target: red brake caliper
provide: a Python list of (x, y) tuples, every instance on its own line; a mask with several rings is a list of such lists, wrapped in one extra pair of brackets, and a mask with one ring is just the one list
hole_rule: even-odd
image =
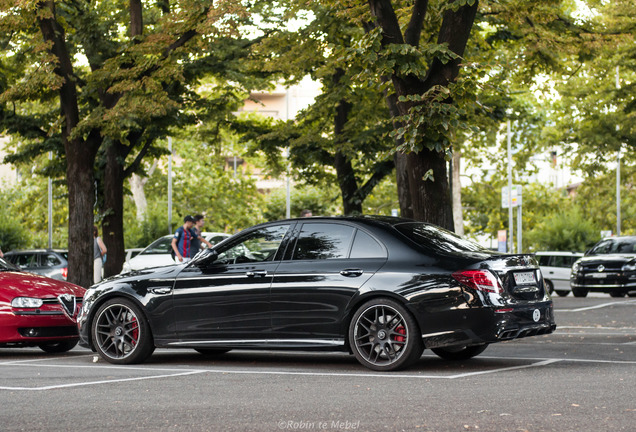
[(406, 340), (405, 335), (406, 337), (406, 330), (404, 326), (399, 326), (396, 328), (396, 332), (404, 336), (399, 336), (395, 336), (395, 341), (398, 342), (405, 342)]
[(138, 340), (139, 331), (138, 326), (137, 319), (135, 318), (134, 317), (132, 321), (134, 327), (132, 333), (132, 345), (135, 346)]

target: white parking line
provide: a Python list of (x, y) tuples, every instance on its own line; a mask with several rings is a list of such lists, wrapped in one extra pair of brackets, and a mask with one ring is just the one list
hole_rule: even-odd
[(597, 305), (586, 307), (574, 309), (555, 309), (555, 312), (559, 313), (568, 312), (579, 312), (602, 308), (617, 305), (630, 305), (636, 303), (636, 300), (625, 300), (627, 301), (613, 302), (605, 303)]

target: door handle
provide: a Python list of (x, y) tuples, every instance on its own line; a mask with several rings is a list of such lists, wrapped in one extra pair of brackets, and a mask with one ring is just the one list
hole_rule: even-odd
[(362, 275), (363, 274), (363, 270), (361, 269), (346, 269), (341, 271), (340, 270), (340, 274), (346, 277), (357, 277)]
[(248, 271), (246, 272), (246, 276), (250, 277), (254, 277), (259, 276), (263, 277), (267, 275), (267, 271), (265, 270), (256, 270), (254, 271)]
[(160, 287), (158, 288), (152, 288), (151, 291), (152, 292), (156, 294), (167, 294), (171, 292), (171, 288), (169, 287)]

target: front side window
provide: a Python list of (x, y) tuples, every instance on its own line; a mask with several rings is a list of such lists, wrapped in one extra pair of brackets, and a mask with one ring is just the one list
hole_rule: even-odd
[(264, 228), (252, 232), (226, 245), (218, 251), (219, 255), (215, 263), (226, 264), (239, 263), (262, 262), (273, 261), (280, 246), (288, 230), (290, 225), (281, 225), (277, 226)]
[(295, 247), (292, 260), (319, 260), (329, 259), (348, 258), (352, 239), (353, 240), (354, 228), (349, 226), (337, 224), (315, 223), (305, 223), (302, 228)]

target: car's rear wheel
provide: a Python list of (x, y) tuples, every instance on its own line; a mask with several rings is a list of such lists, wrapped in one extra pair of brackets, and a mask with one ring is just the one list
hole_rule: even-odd
[(578, 288), (572, 288), (572, 292), (575, 298), (576, 297), (586, 297), (589, 291), (590, 290)]
[(129, 300), (117, 297), (106, 302), (98, 310), (92, 323), (92, 339), (97, 352), (108, 362), (118, 364), (130, 364), (143, 362), (154, 352), (154, 344), (149, 325), (139, 307)]
[(195, 348), (195, 351), (206, 356), (211, 356), (223, 354), (228, 352), (232, 350), (231, 349), (211, 348)]
[(548, 293), (551, 294), (554, 292), (554, 288), (553, 283), (549, 280), (545, 280), (545, 282), (547, 289)]
[(561, 297), (566, 297), (569, 293), (571, 291), (563, 290), (555, 290), (556, 294)]
[(66, 352), (72, 349), (77, 345), (78, 341), (77, 339), (73, 340), (69, 340), (52, 343), (48, 343), (38, 344), (39, 348), (48, 353), (61, 353)]
[(621, 298), (626, 296), (626, 292), (610, 292), (610, 296), (616, 298)]
[(415, 320), (405, 307), (396, 301), (385, 298), (378, 298), (366, 302), (356, 311), (351, 322), (349, 330), (349, 343), (354, 354), (360, 363), (370, 369), (378, 371), (387, 371), (398, 370), (409, 366), (420, 358), (423, 350), (423, 345), (419, 328)]
[(435, 348), (431, 349), (435, 354), (442, 358), (446, 360), (451, 360), (455, 361), (462, 360), (466, 360), (476, 356), (482, 353), (488, 346), (488, 343), (483, 345), (465, 346), (458, 347), (440, 348)]

